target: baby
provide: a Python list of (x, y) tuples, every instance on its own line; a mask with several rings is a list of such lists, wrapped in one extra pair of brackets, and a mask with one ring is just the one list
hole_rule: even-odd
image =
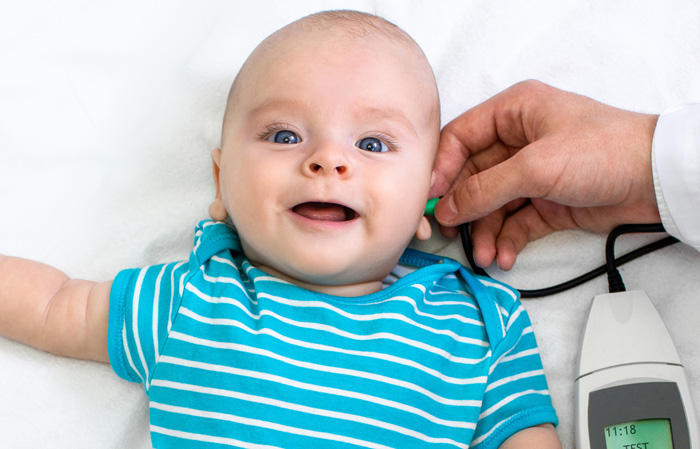
[(110, 282), (71, 280), (54, 268), (26, 260), (0, 256), (0, 330), (2, 334), (56, 354), (110, 362), (117, 375), (143, 384), (150, 400), (151, 437), (154, 447), (404, 447), (560, 447), (553, 425), (556, 421), (530, 322), (515, 293), (506, 286), (475, 276), (455, 261), (405, 248), (413, 237), (429, 239), (431, 227), (423, 215), (440, 128), (438, 93), (432, 71), (419, 46), (402, 30), (377, 16), (349, 11), (318, 13), (290, 24), (265, 39), (246, 61), (231, 88), (224, 118), (221, 148), (212, 152), (216, 196), (209, 210), (214, 221), (203, 221), (196, 227), (193, 251), (187, 261), (122, 271)]

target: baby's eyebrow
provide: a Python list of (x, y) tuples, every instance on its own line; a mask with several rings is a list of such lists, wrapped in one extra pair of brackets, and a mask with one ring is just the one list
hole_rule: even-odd
[(417, 136), (417, 132), (413, 124), (400, 109), (392, 107), (384, 107), (362, 106), (358, 108), (358, 113), (371, 119), (375, 119), (379, 121), (390, 121), (394, 122), (408, 130), (415, 136)]
[(272, 99), (262, 103), (251, 110), (248, 115), (253, 117), (277, 110), (283, 110), (295, 112), (300, 112), (309, 107), (306, 103), (298, 100), (282, 99)]
[[(400, 109), (390, 106), (378, 106), (358, 104), (351, 110), (356, 117), (361, 117), (363, 121), (392, 122), (416, 136), (418, 135), (416, 130), (413, 124)], [(262, 103), (253, 108), (249, 113), (249, 117), (254, 117), (279, 110), (283, 110), (294, 113), (301, 113), (304, 111), (315, 110), (314, 105), (307, 101), (296, 99), (282, 99), (276, 98)]]

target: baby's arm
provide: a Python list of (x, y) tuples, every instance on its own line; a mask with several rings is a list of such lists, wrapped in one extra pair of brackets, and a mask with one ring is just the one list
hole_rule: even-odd
[(549, 424), (545, 424), (528, 428), (516, 433), (506, 440), (500, 447), (500, 449), (561, 449), (561, 443), (555, 430), (553, 425)]
[(40, 349), (59, 355), (108, 362), (107, 339), (109, 300), (111, 281), (97, 283), (88, 281), (71, 279), (59, 270), (44, 264), (23, 259), (0, 255), (0, 334)]

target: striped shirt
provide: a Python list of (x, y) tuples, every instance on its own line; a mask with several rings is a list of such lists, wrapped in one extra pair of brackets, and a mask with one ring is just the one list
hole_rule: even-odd
[(205, 220), (197, 225), (194, 249), (188, 261), (121, 271), (114, 281), (111, 294), (109, 326), (109, 356), (114, 371), (125, 380), (143, 383), (150, 400), (151, 439), (154, 447), (213, 448), (310, 448), (388, 447), (495, 448), (515, 432), (534, 425), (556, 421), (530, 321), (514, 291), (501, 283), (478, 277), (453, 260), (407, 249), (399, 263), (416, 268), (380, 291), (366, 296), (347, 298), (311, 292), (271, 276), (251, 265), (242, 253), (236, 232), (225, 224)]

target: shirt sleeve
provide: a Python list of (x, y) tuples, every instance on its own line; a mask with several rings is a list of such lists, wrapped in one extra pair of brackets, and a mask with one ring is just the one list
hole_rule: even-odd
[(497, 448), (508, 438), (519, 431), (529, 427), (546, 423), (558, 424), (557, 416), (552, 404), (535, 337), (530, 320), (520, 301), (516, 297), (510, 301), (512, 305), (508, 308), (501, 306), (501, 315), (505, 332), (503, 339), (493, 348), (492, 363), (472, 446), (477, 449)]
[(652, 163), (655, 192), (662, 222), (667, 232), (682, 241), (700, 250), (700, 104), (683, 104), (670, 108), (660, 115), (655, 131), (652, 146)]
[(166, 340), (179, 306), (184, 281), (187, 274), (188, 265), (183, 262), (164, 265), (159, 265), (142, 268), (125, 270), (119, 273), (113, 282), (110, 298), (108, 337), (108, 349), (110, 362), (113, 369), (121, 378), (134, 382), (143, 382), (147, 391), (151, 376), (161, 348)]

